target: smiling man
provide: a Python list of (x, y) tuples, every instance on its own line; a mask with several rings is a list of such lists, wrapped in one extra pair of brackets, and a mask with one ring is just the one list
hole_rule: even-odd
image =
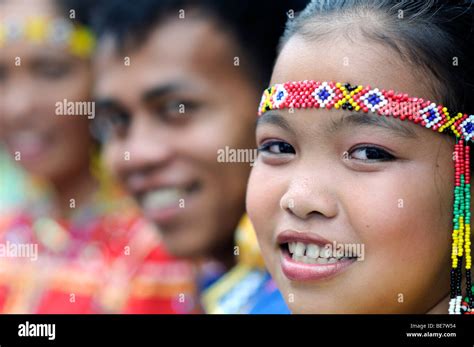
[[(103, 142), (108, 165), (138, 201), (147, 217), (159, 227), (164, 243), (172, 254), (200, 261), (216, 261), (222, 268), (209, 275), (202, 271), (203, 288), (213, 282), (237, 263), (237, 254), (247, 264), (239, 266), (209, 291), (206, 301), (211, 312), (250, 312), (264, 300), (268, 311), (286, 312), (286, 308), (274, 286), (269, 285), (269, 275), (263, 267), (251, 226), (244, 220), (238, 237), (241, 242), (236, 248), (234, 241), (235, 230), (244, 214), (246, 185), (251, 166), (247, 163), (218, 161), (218, 153), (225, 148), (253, 150), (255, 146), (253, 136), (256, 109), (259, 99), (259, 89), (268, 82), (278, 40), (287, 18), (298, 6), (290, 1), (264, 1), (254, 4), (249, 1), (200, 1), (157, 1), (140, 0), (131, 5), (124, 0), (105, 5), (98, 19), (98, 28), (102, 34), (96, 64), (97, 77), (96, 94), (96, 132)], [(248, 292), (236, 304), (230, 291), (222, 289), (222, 282), (229, 289), (244, 283), (255, 289)], [(266, 302), (263, 293), (267, 293), (271, 300)]]

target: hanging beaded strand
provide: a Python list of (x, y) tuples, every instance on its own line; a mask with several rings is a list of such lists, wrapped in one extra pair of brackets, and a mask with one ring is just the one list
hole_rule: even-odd
[[(474, 314), (472, 303), (471, 259), (470, 248), (471, 244), (470, 237), (470, 219), (471, 215), (470, 208), (470, 149), (469, 145), (465, 143), (464, 139), (456, 140), (455, 151), (455, 183), (454, 194), (453, 217), (453, 232), (451, 282), (451, 287), (449, 307), (448, 313), (453, 314)], [(462, 298), (462, 270), (463, 258), (465, 262), (466, 294), (464, 300)]]
[(461, 283), (462, 279), (462, 248), (463, 232), (464, 224), (463, 226), (464, 200), (464, 160), (463, 141), (456, 140), (454, 155), (455, 167), (455, 181), (454, 194), (453, 215), (452, 250), (451, 289), (449, 306), (448, 310), (449, 314), (460, 314), (461, 307), (462, 293)]
[(465, 207), (465, 211), (464, 248), (465, 266), (466, 288), (466, 295), (461, 307), (461, 313), (474, 314), (473, 301), (473, 292), (471, 274), (471, 267), (472, 263), (471, 256), (471, 251), (470, 218), (471, 217), (470, 202), (471, 197), (470, 194), (470, 148), (467, 143), (464, 148), (465, 149), (464, 160), (464, 177), (465, 183), (464, 192), (465, 202), (464, 200)]
[[(471, 278), (470, 201), (470, 149), (469, 144), (474, 138), (474, 116), (460, 113), (451, 116), (446, 107), (439, 105), (427, 100), (385, 90), (373, 89), (369, 86), (352, 85), (348, 83), (330, 82), (322, 82), (310, 80), (288, 82), (274, 85), (264, 90), (257, 114), (261, 116), (267, 111), (281, 109), (332, 108), (366, 113), (371, 112), (380, 116), (391, 116), (402, 120), (407, 120), (437, 132), (455, 135), (456, 141), (454, 154), (455, 170), (455, 178), (453, 212), (452, 251), (451, 286), (449, 306), (449, 314), (474, 314), (474, 289)], [(462, 293), (462, 281), (463, 261), (465, 266), (466, 292), (464, 299)]]

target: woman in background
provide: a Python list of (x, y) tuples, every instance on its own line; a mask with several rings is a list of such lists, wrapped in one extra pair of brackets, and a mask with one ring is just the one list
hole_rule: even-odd
[(0, 59), (0, 139), (12, 157), (34, 180), (34, 192), (25, 205), (6, 215), (0, 216), (0, 311), (8, 313), (102, 313), (106, 312), (161, 313), (184, 313), (194, 311), (192, 269), (187, 263), (170, 258), (162, 249), (155, 230), (144, 223), (135, 207), (108, 178), (101, 169), (97, 146), (89, 131), (89, 121), (94, 118), (94, 104), (89, 102), (93, 79), (90, 62), (95, 40), (91, 31), (86, 27), (88, 14), (92, 7), (87, 1), (59, 1), (47, 0), (29, 1), (7, 0), (0, 4), (0, 45), (2, 52)]

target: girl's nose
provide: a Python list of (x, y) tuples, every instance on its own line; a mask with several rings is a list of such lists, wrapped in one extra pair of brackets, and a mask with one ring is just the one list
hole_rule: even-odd
[(292, 214), (301, 219), (305, 220), (313, 216), (319, 215), (328, 218), (332, 218), (336, 216), (338, 211), (338, 207), (336, 199), (333, 194), (331, 194), (328, 188), (321, 183), (317, 183), (311, 184), (308, 179), (299, 179), (292, 182), (283, 196), (280, 201), (280, 207), (287, 212)]

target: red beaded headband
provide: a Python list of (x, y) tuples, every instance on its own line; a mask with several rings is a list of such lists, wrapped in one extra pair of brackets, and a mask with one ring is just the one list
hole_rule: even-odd
[[(454, 153), (455, 179), (453, 212), (451, 288), (449, 308), (449, 314), (474, 314), (474, 307), (473, 303), (474, 291), (471, 279), (471, 272), (470, 209), (470, 148), (468, 144), (474, 136), (474, 116), (460, 113), (452, 117), (445, 107), (420, 98), (410, 97), (406, 94), (398, 94), (391, 90), (385, 90), (373, 89), (369, 86), (352, 86), (348, 83), (322, 82), (306, 80), (273, 85), (264, 91), (258, 111), (259, 117), (268, 111), (279, 109), (331, 108), (375, 113), (381, 116), (391, 116), (403, 120), (407, 119), (426, 128), (442, 133), (451, 133), (457, 138)], [(465, 259), (466, 294), (462, 301), (462, 263)]]

